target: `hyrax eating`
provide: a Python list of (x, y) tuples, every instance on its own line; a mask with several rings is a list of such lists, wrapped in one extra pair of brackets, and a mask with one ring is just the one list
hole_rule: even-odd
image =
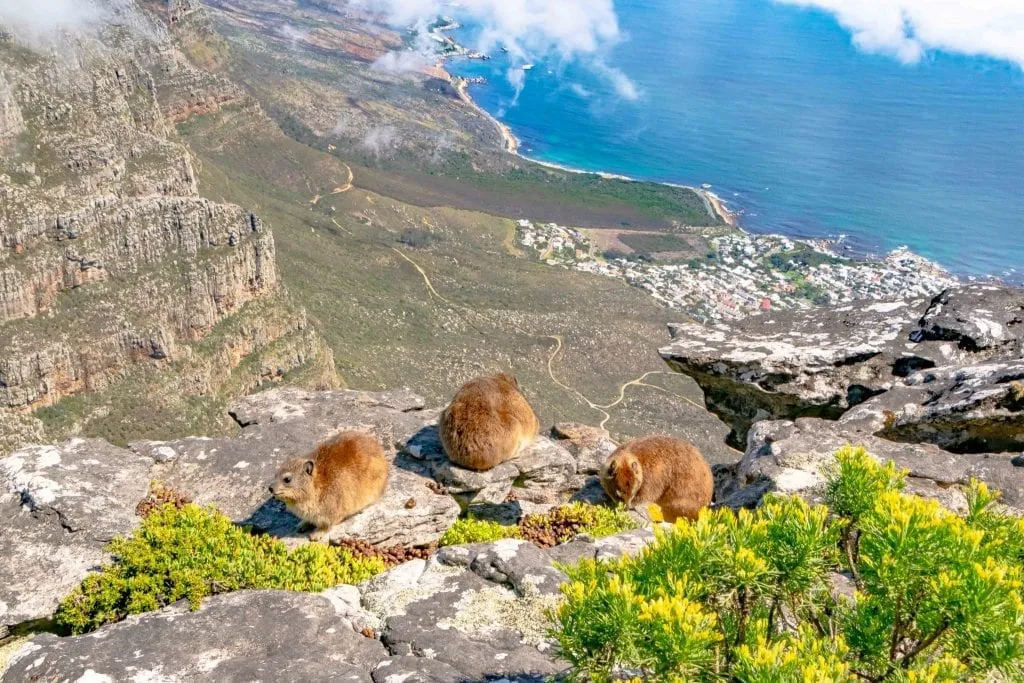
[(601, 483), (606, 493), (615, 501), (622, 502), (629, 508), (654, 503), (660, 507), (666, 521), (673, 522), (679, 518), (696, 519), (700, 510), (711, 503), (713, 491), (713, 478), (709, 466), (695, 446), (681, 439), (668, 436), (648, 436), (636, 439), (621, 446), (610, 456), (601, 472)]

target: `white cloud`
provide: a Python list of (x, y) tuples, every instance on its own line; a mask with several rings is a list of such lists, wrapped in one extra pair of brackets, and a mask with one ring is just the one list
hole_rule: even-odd
[[(605, 55), (622, 37), (612, 0), (462, 0), (458, 3), (449, 3), (443, 0), (352, 0), (354, 4), (383, 13), (393, 25), (400, 27), (415, 26), (424, 27), (439, 16), (453, 16), (463, 22), (478, 25), (481, 29), (475, 48), (488, 54), (503, 46), (508, 50), (514, 66), (547, 60), (562, 63), (577, 61), (590, 67), (613, 85), (617, 93), (629, 99), (636, 99), (639, 95), (637, 88), (623, 72), (606, 66)], [(512, 85), (520, 90), (524, 82), (522, 70), (514, 68), (507, 73)]]
[(377, 59), (370, 67), (375, 70), (391, 73), (402, 73), (412, 71), (416, 71), (433, 64), (436, 60), (426, 53), (415, 50), (404, 50), (390, 52)]
[(96, 37), (107, 24), (126, 25), (133, 30), (150, 32), (154, 28), (136, 9), (132, 0), (0, 0), (0, 25), (21, 43), (37, 49), (67, 48), (64, 36), (68, 35)]
[(842, 26), (852, 33), (854, 42), (860, 49), (892, 55), (906, 63), (916, 63), (926, 52), (935, 50), (974, 56), (983, 56), (1012, 62), (1024, 69), (1024, 2), (1020, 0), (775, 0), (780, 3), (823, 9), (835, 15)]

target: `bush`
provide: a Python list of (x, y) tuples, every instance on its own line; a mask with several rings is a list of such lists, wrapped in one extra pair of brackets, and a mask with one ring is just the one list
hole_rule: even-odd
[(527, 515), (518, 526), (504, 526), (493, 522), (468, 518), (459, 519), (442, 537), (438, 544), (442, 546), (494, 541), (506, 538), (520, 538), (534, 543), (542, 547), (548, 547), (567, 542), (584, 533), (598, 538), (636, 528), (637, 524), (621, 506), (615, 509), (576, 502), (558, 507), (544, 514)]
[[(680, 521), (637, 557), (608, 562), (586, 561), (569, 570), (571, 581), (562, 588), (566, 598), (553, 616), (561, 655), (572, 664), (578, 680), (604, 681), (633, 674), (649, 681), (731, 680), (747, 682), (830, 681), (941, 681), (982, 680), (996, 670), (1012, 681), (1024, 677), (1024, 521), (1000, 514), (992, 507), (997, 497), (975, 481), (966, 489), (970, 509), (963, 518), (941, 508), (936, 502), (900, 493), (905, 474), (879, 465), (861, 449), (843, 449), (828, 476), (826, 506), (811, 506), (801, 499), (770, 496), (756, 512), (705, 511), (695, 523)], [(854, 575), (856, 596), (843, 599), (832, 587), (833, 575), (844, 568)]]
[(115, 539), (108, 547), (116, 560), (97, 573), (88, 576), (76, 590), (60, 604), (56, 617), (58, 624), (74, 633), (82, 633), (122, 619), (129, 615), (155, 610), (186, 598), (193, 609), (198, 608), (203, 598), (212, 594), (244, 589), (274, 589), (317, 592), (342, 583), (359, 583), (384, 570), (385, 564), (377, 558), (357, 558), (348, 551), (311, 543), (289, 552), (283, 543), (271, 537), (253, 535), (214, 510), (189, 504), (178, 507), (172, 504), (150, 511), (140, 527), (129, 537)]

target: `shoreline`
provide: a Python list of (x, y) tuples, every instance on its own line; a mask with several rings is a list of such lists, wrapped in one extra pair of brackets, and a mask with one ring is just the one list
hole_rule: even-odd
[(461, 100), (491, 122), (498, 130), (502, 138), (505, 151), (529, 162), (570, 173), (585, 175), (595, 175), (605, 179), (613, 179), (641, 183), (648, 182), (653, 184), (690, 190), (702, 198), (714, 213), (727, 225), (745, 232), (739, 222), (738, 218), (739, 214), (729, 209), (722, 198), (714, 192), (701, 187), (658, 181), (649, 181), (625, 175), (599, 171), (592, 171), (529, 157), (520, 151), (521, 143), (508, 125), (501, 121), (473, 99), (468, 90), (468, 85), (464, 79), (459, 78), (456, 88)]
[[(565, 172), (640, 183), (644, 182), (689, 190), (698, 195), (726, 226), (733, 228), (745, 235), (755, 235), (784, 237), (804, 244), (815, 250), (839, 256), (829, 246), (836, 241), (830, 238), (816, 238), (793, 237), (778, 233), (753, 233), (744, 228), (740, 220), (740, 212), (729, 209), (724, 199), (711, 190), (677, 183), (641, 179), (621, 174), (583, 169), (529, 157), (521, 151), (521, 142), (509, 126), (490, 113), (472, 97), (468, 90), (468, 84), (460, 77), (454, 76), (444, 68), (443, 60), (440, 66), (455, 84), (460, 100), (483, 116), (495, 126), (501, 136), (505, 151), (529, 162)], [(1010, 282), (998, 275), (970, 276), (950, 271), (941, 264), (914, 252), (906, 250), (910, 254), (936, 268), (940, 269), (961, 283), (990, 281)], [(886, 254), (866, 253), (854, 254), (840, 257), (856, 261), (882, 263), (890, 254), (903, 251), (906, 247), (899, 247)]]

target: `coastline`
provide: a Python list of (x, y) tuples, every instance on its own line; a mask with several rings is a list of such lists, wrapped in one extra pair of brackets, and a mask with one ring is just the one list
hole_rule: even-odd
[[(468, 106), (474, 109), (494, 125), (501, 135), (505, 151), (532, 163), (565, 172), (587, 175), (595, 175), (607, 179), (615, 179), (630, 182), (645, 182), (690, 190), (697, 194), (716, 215), (728, 226), (749, 237), (753, 234), (744, 228), (740, 220), (740, 212), (729, 209), (724, 199), (710, 189), (682, 184), (659, 181), (648, 181), (625, 175), (601, 171), (589, 170), (537, 159), (528, 156), (521, 151), (521, 142), (509, 126), (498, 119), (472, 98), (468, 90), (468, 85), (461, 77), (454, 77), (445, 69), (450, 79), (454, 81), (461, 100)], [(940, 264), (913, 252), (907, 252), (917, 259), (929, 266), (943, 271), (959, 282), (992, 280), (997, 281), (1005, 281), (997, 276), (990, 275), (986, 278), (978, 277), (967, 278), (948, 270)], [(843, 257), (865, 262), (884, 263), (889, 255), (905, 251), (905, 246), (892, 251), (892, 254), (862, 253)], [(829, 246), (833, 241), (827, 238), (817, 239), (789, 238), (807, 245), (817, 251), (836, 255)], [(780, 234), (775, 236), (786, 237)]]
[(505, 151), (532, 163), (570, 173), (586, 175), (595, 175), (607, 179), (615, 179), (630, 182), (644, 182), (690, 190), (700, 196), (714, 213), (727, 225), (743, 231), (738, 219), (738, 213), (729, 209), (722, 198), (714, 192), (703, 188), (680, 184), (656, 181), (648, 181), (625, 175), (599, 171), (592, 171), (529, 157), (520, 151), (521, 143), (509, 126), (498, 119), (473, 99), (468, 90), (468, 84), (461, 78), (457, 81), (456, 89), (461, 100), (491, 122), (498, 130), (502, 138)]

